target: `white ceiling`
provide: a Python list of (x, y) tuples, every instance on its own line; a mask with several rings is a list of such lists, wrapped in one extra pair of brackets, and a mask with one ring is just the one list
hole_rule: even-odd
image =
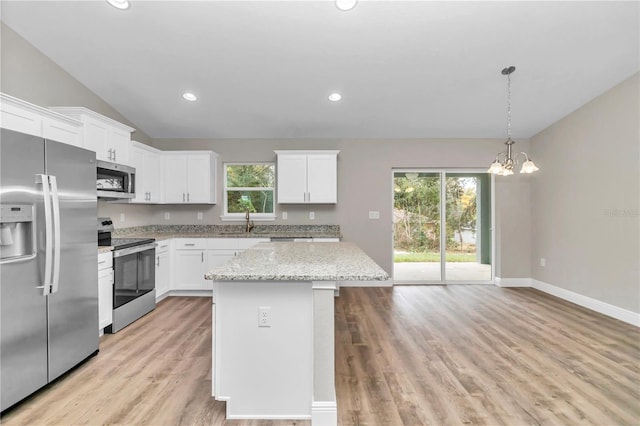
[[(1, 1), (1, 16), (4, 22), (153, 138), (465, 138), (504, 137), (506, 133), (506, 78), (499, 73), (504, 66), (515, 65), (518, 69), (512, 76), (514, 137), (532, 136), (639, 70), (639, 2), (487, 2), (383, 1), (363, 0), (350, 12), (340, 12), (331, 1), (135, 1), (127, 12), (116, 10), (103, 1)], [(184, 101), (180, 94), (189, 89), (200, 97), (194, 104)], [(344, 95), (340, 103), (330, 103), (326, 97), (335, 90)]]

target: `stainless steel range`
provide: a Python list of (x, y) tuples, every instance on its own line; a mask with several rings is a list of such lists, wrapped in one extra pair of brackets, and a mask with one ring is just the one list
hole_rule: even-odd
[(115, 333), (151, 311), (155, 308), (155, 249), (157, 245), (153, 238), (111, 238), (113, 227), (112, 221), (108, 218), (98, 218), (98, 245), (105, 246), (113, 246), (113, 265), (114, 273), (113, 296), (113, 323), (104, 329), (106, 333)]

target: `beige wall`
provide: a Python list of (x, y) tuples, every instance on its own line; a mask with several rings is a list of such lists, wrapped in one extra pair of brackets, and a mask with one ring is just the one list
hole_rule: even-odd
[[(304, 224), (340, 224), (345, 240), (355, 242), (389, 273), (392, 269), (392, 169), (414, 167), (441, 168), (486, 168), (497, 152), (503, 148), (502, 140), (465, 139), (385, 140), (155, 140), (153, 145), (160, 149), (208, 149), (219, 153), (222, 162), (246, 161), (275, 161), (274, 149), (338, 149), (338, 204), (334, 206), (314, 206), (276, 205), (279, 219), (275, 223)], [(497, 228), (504, 226), (508, 229), (496, 243), (500, 258), (497, 275), (503, 278), (525, 278), (530, 276), (529, 225), (529, 177), (514, 176), (509, 178), (501, 177), (496, 178), (496, 204)], [(197, 212), (203, 211), (205, 223), (221, 223), (222, 204), (213, 207), (197, 206), (157, 206), (154, 223), (197, 223)], [(380, 220), (368, 220), (368, 213), (372, 209), (380, 212)], [(520, 149), (528, 149), (528, 141), (517, 142)], [(289, 213), (287, 222), (280, 219), (282, 211)], [(309, 211), (314, 211), (316, 219), (311, 222), (308, 218)], [(164, 212), (169, 212), (172, 220), (164, 221)], [(218, 200), (222, 200), (222, 189), (219, 185)], [(222, 183), (222, 166), (217, 179)], [(519, 237), (514, 238), (515, 228)]]
[[(639, 75), (636, 74), (532, 138), (532, 154), (540, 169), (531, 179), (532, 233), (532, 275), (534, 279), (638, 313), (640, 309), (640, 253), (639, 246), (640, 140)], [(546, 267), (540, 267), (540, 258), (546, 258)]]
[[(391, 180), (392, 168), (412, 167), (453, 168), (486, 168), (496, 153), (503, 148), (502, 140), (230, 140), (151, 140), (139, 130), (133, 138), (166, 149), (211, 149), (221, 154), (221, 161), (275, 161), (274, 149), (339, 149), (339, 203), (334, 206), (278, 206), (278, 213), (287, 210), (289, 218), (286, 222), (279, 219), (276, 223), (299, 224), (309, 223), (324, 224), (340, 224), (346, 240), (355, 242), (390, 273), (392, 268), (392, 246), (391, 223), (392, 197)], [(2, 23), (0, 27), (2, 54), (0, 90), (14, 96), (42, 106), (83, 106), (130, 125), (136, 127), (92, 92)], [(498, 177), (496, 185), (496, 228), (500, 231), (497, 240), (497, 275), (504, 278), (525, 278), (530, 276), (529, 211), (529, 179)], [(112, 217), (118, 227), (160, 223), (220, 223), (222, 205), (210, 206), (136, 206), (99, 202), (99, 215)], [(369, 210), (380, 211), (380, 220), (368, 220)], [(518, 148), (527, 149), (529, 141), (518, 141)], [(309, 210), (317, 213), (315, 222), (308, 219)], [(197, 212), (204, 212), (203, 222), (197, 221)], [(164, 212), (170, 212), (171, 220), (164, 220)], [(218, 183), (222, 184), (222, 169), (218, 175)], [(219, 200), (223, 190), (219, 187)], [(124, 222), (119, 221), (124, 213)]]
[[(135, 128), (136, 126), (42, 53), (26, 41), (5, 24), (0, 22), (0, 46), (1, 50), (0, 63), (0, 91), (40, 106), (82, 106)], [(143, 131), (135, 131), (132, 139), (146, 143), (150, 143), (150, 139)]]

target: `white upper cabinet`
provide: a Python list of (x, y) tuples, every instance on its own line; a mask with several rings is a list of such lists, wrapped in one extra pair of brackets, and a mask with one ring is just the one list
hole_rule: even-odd
[(169, 204), (216, 204), (216, 187), (215, 182), (217, 159), (217, 154), (211, 151), (168, 151), (163, 153), (162, 157), (164, 165), (164, 203)]
[(84, 147), (95, 152), (97, 159), (107, 161), (130, 165), (130, 156), (131, 134), (135, 129), (130, 127), (83, 107), (52, 107), (51, 110), (55, 111), (78, 120), (84, 123)]
[(160, 181), (162, 176), (161, 163), (161, 156), (162, 152), (149, 146), (138, 142), (132, 141), (130, 152), (131, 164), (136, 170), (135, 193), (135, 198), (131, 200), (131, 203), (163, 203), (163, 194), (160, 188)]
[(281, 204), (287, 203), (292, 204), (337, 204), (337, 156), (339, 151), (323, 151), (274, 151), (277, 155), (277, 201)]
[(83, 147), (83, 124), (76, 120), (44, 108), (29, 103), (14, 97), (0, 93), (0, 126), (4, 128), (76, 146)]

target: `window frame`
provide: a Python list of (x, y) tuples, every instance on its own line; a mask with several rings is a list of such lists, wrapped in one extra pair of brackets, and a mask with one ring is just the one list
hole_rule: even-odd
[[(223, 163), (223, 203), (223, 216), (220, 217), (224, 221), (245, 221), (245, 213), (230, 213), (228, 210), (228, 191), (273, 191), (273, 213), (250, 213), (251, 220), (262, 221), (274, 221), (276, 217), (276, 171), (277, 166), (275, 162), (265, 161), (264, 162), (257, 161), (253, 162), (227, 162)], [(269, 165), (273, 166), (274, 180), (274, 187), (235, 187), (229, 188), (227, 178), (227, 166), (250, 166), (252, 165)]]

